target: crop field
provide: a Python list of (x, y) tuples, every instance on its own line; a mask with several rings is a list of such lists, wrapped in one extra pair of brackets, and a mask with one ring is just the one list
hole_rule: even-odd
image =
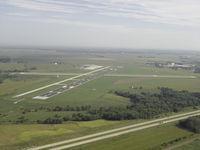
[[(188, 54), (181, 56), (168, 53), (156, 53), (147, 54), (144, 52), (127, 53), (113, 52), (85, 51), (85, 52), (76, 51), (48, 50), (31, 50), (27, 51), (23, 50), (4, 50), (0, 51), (2, 56), (11, 58), (11, 62), (5, 63), (0, 62), (0, 71), (9, 73), (10, 77), (4, 80), (0, 85), (0, 149), (9, 149), (25, 147), (37, 144), (41, 145), (49, 142), (58, 141), (65, 138), (66, 134), (69, 137), (84, 135), (89, 132), (101, 131), (105, 129), (122, 126), (138, 120), (124, 121), (113, 121), (99, 120), (84, 122), (74, 121), (56, 125), (51, 125), (37, 124), (37, 120), (43, 120), (49, 117), (56, 116), (64, 117), (68, 115), (72, 115), (75, 111), (47, 111), (58, 106), (63, 107), (69, 106), (74, 108), (88, 106), (94, 108), (125, 107), (131, 104), (130, 99), (113, 94), (111, 91), (116, 90), (123, 90), (130, 91), (141, 87), (145, 90), (153, 90), (159, 87), (167, 87), (178, 91), (185, 90), (192, 92), (200, 92), (200, 74), (192, 72), (192, 70), (182, 69), (161, 68), (155, 67), (154, 63), (163, 63), (172, 62), (192, 64), (200, 58), (200, 54), (190, 54), (188, 59)], [(172, 124), (157, 127), (107, 140), (72, 149), (92, 149), (93, 144), (97, 149), (121, 149), (125, 147), (128, 149), (143, 149), (159, 147), (165, 141), (169, 141), (184, 136), (188, 136), (193, 133), (179, 128)], [(83, 76), (30, 93), (20, 97), (14, 98), (14, 96), (61, 81), (92, 71), (83, 69), (83, 65), (93, 64), (105, 67), (110, 66), (114, 68), (113, 71), (103, 76), (85, 83), (81, 85), (51, 97), (45, 100), (33, 99), (34, 97), (62, 87), (75, 81), (83, 79), (86, 76)], [(17, 123), (21, 117), (29, 120), (24, 123)], [(149, 141), (145, 145), (142, 143)], [(48, 137), (51, 140), (44, 139)], [(28, 74), (20, 74), (24, 72)], [(69, 75), (61, 75), (65, 73)], [(85, 111), (77, 111), (80, 113)]]

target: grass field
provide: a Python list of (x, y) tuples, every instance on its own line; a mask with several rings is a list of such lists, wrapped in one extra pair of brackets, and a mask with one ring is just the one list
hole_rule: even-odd
[(200, 140), (196, 140), (186, 145), (182, 146), (178, 148), (173, 149), (176, 150), (199, 150), (200, 146)]
[(18, 125), (0, 125), (0, 149), (4, 150), (8, 149), (12, 149), (13, 150), (34, 145), (43, 145), (43, 144), (55, 141), (64, 140), (88, 134), (114, 128), (119, 127), (133, 123), (135, 123), (139, 121), (113, 121), (95, 120), (97, 121), (81, 122), (68, 122), (64, 124), (56, 125), (40, 125), (36, 124)]

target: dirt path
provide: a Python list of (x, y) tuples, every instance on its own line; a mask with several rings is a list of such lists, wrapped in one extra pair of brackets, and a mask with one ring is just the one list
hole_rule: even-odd
[(200, 140), (200, 137), (196, 138), (193, 138), (186, 141), (173, 146), (169, 147), (163, 150), (174, 150), (174, 149), (182, 146), (190, 143), (196, 140)]

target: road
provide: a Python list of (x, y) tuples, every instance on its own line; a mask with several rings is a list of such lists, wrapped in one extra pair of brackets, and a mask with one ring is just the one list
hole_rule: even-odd
[(12, 98), (16, 98), (24, 96), (37, 91), (50, 87), (56, 85), (63, 83), (67, 81), (69, 81), (77, 78), (91, 74), (108, 68), (111, 66), (107, 66), (109, 67), (105, 67), (98, 69), (94, 70), (90, 72), (84, 73), (70, 78), (60, 81), (47, 85), (33, 90), (23, 93), (17, 95)]
[(154, 78), (177, 78), (190, 79), (194, 79), (198, 77), (195, 76), (189, 76), (175, 75), (141, 75), (137, 74), (139, 75), (134, 74), (130, 75), (132, 74), (108, 74), (104, 76), (117, 77), (139, 77)]
[[(200, 110), (196, 110), (198, 111), (194, 111), (180, 114), (162, 118), (144, 122), (127, 126), (115, 129), (109, 130), (102, 132), (97, 133), (88, 135), (86, 136), (76, 138), (63, 141), (54, 143), (53, 144), (49, 144), (42, 146), (31, 148), (27, 150), (40, 150), (42, 149), (51, 148), (53, 149), (50, 150), (61, 150), (76, 146), (80, 146), (80, 145), (89, 143), (105, 139), (110, 138), (121, 135), (137, 131), (148, 128), (158, 126), (162, 124), (164, 124), (180, 120), (188, 118), (188, 117), (200, 115)], [(65, 146), (56, 147), (58, 148), (52, 148), (60, 145), (64, 145)], [(63, 144), (67, 144), (69, 145), (65, 145)], [(75, 142), (76, 143), (74, 143), (71, 142)]]

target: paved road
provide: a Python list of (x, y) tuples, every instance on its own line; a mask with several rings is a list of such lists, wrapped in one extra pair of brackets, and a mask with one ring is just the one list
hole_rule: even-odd
[(154, 78), (177, 78), (190, 79), (194, 79), (198, 77), (194, 76), (189, 76), (175, 75), (141, 75), (137, 74), (139, 75), (133, 74), (108, 74), (104, 76), (119, 77), (139, 77)]
[[(84, 144), (89, 143), (100, 140), (109, 138), (136, 131), (148, 128), (159, 125), (164, 123), (167, 123), (183, 119), (187, 118), (194, 115), (200, 115), (200, 110), (196, 110), (198, 111), (194, 111), (180, 114), (162, 118), (144, 122), (127, 126), (119, 128), (106, 131), (88, 135), (86, 136), (81, 137), (63, 141), (54, 143), (53, 144), (49, 144), (42, 146), (37, 147), (29, 149), (27, 150), (39, 150), (47, 148), (49, 148), (57, 146), (64, 144), (67, 144), (72, 142), (76, 142), (76, 143), (71, 144), (63, 146), (56, 148), (58, 149), (54, 148), (51, 150), (58, 150), (65, 149), (71, 147), (78, 146)], [(78, 142), (75, 141), (79, 141), (82, 140), (84, 141)], [(87, 139), (89, 138), (94, 138), (92, 139)], [(127, 131), (122, 131), (122, 130), (126, 130)], [(105, 135), (105, 134), (109, 134), (110, 135)], [(130, 128), (135, 128), (133, 129)], [(112, 132), (117, 132), (115, 133)], [(99, 137), (96, 136), (101, 136)], [(57, 148), (62, 148), (60, 149)]]
[(59, 81), (55, 83), (51, 84), (38, 88), (27, 92), (19, 94), (13, 97), (16, 98), (21, 97), (28, 94), (41, 90), (55, 85), (60, 84), (67, 81), (75, 79), (80, 77), (94, 73), (108, 68), (111, 66), (107, 66), (109, 67), (105, 67), (98, 69), (95, 70), (90, 72), (81, 74), (67, 79), (60, 81)]

